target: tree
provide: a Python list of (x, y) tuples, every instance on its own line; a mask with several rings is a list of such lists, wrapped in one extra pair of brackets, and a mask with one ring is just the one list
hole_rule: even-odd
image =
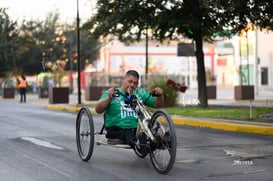
[(18, 35), (18, 31), (16, 27), (17, 26), (17, 22), (12, 21), (9, 17), (7, 13), (5, 8), (0, 8), (0, 65), (1, 63), (0, 70), (0, 76), (7, 76), (7, 73), (12, 73), (10, 72), (16, 71), (17, 63), (19, 55)]
[[(80, 49), (81, 57), (81, 70), (84, 69), (86, 64), (92, 63), (96, 60), (98, 56), (99, 50), (97, 47), (99, 46), (99, 41), (98, 41), (90, 36), (90, 32), (86, 30), (81, 30), (80, 35), (80, 45), (81, 51)], [(71, 28), (64, 32), (67, 38), (66, 46), (65, 46), (68, 51), (68, 55), (69, 59), (75, 59), (76, 62), (77, 58), (77, 39), (76, 30), (75, 30)], [(71, 68), (69, 64), (67, 64), (66, 69), (70, 69)], [(73, 70), (77, 70), (77, 66), (73, 66), (72, 68)]]
[[(50, 12), (45, 21), (33, 20), (23, 22), (20, 28), (21, 32), (20, 41), (20, 48), (22, 55), (20, 56), (19, 65), (25, 73), (30, 74), (37, 74), (48, 69), (45, 65), (48, 61), (53, 63), (59, 60), (73, 61), (73, 54), (77, 52), (77, 39), (76, 35), (75, 26), (66, 24), (62, 24), (58, 22), (59, 14), (55, 12)], [(97, 59), (98, 50), (93, 48), (97, 46), (98, 42), (99, 41), (90, 39), (90, 34), (87, 30), (82, 30), (80, 39), (81, 41), (81, 70), (85, 68), (85, 64), (90, 63)], [(72, 65), (67, 62), (65, 70), (77, 70), (77, 66), (69, 67)]]
[(153, 36), (159, 40), (179, 38), (179, 36), (186, 36), (194, 40), (196, 53), (198, 77), (198, 97), (200, 101), (200, 107), (208, 107), (207, 97), (206, 80), (204, 62), (203, 41), (213, 41), (214, 36), (229, 37), (237, 33), (251, 23), (260, 27), (271, 29), (273, 24), (272, 19), (273, 5), (271, 0), (247, 0), (243, 1), (231, 0), (133, 0), (135, 1), (127, 0), (97, 0), (97, 13), (83, 27), (93, 31), (93, 36), (97, 38), (101, 35), (106, 36), (110, 34), (118, 37), (122, 41), (139, 41), (145, 34), (148, 28), (153, 29)]
[(53, 41), (56, 37), (56, 31), (58, 26), (57, 22), (58, 18), (58, 14), (49, 13), (45, 21), (33, 20), (28, 21), (24, 20), (18, 29), (20, 30), (20, 33), (17, 44), (19, 45), (19, 49), (20, 55), (18, 58), (17, 64), (22, 74), (37, 74), (44, 71), (42, 64), (43, 56), (45, 53), (49, 61), (56, 61), (57, 57), (61, 55), (62, 51), (61, 47), (57, 42)]
[(42, 43), (39, 41), (43, 38), (41, 38), (43, 29), (42, 28), (42, 22), (38, 21), (31, 20), (29, 21), (23, 21), (21, 26), (20, 28), (21, 32), (20, 39), (20, 49), (21, 55), (19, 59), (19, 66), (22, 70), (24, 74), (37, 74), (43, 71), (42, 66), (42, 57), (41, 59), (42, 51), (40, 46), (38, 46)]

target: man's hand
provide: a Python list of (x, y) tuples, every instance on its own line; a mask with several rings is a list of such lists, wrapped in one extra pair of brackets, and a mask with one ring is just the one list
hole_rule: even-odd
[(108, 89), (108, 99), (107, 97), (104, 99), (98, 102), (97, 103), (95, 107), (95, 111), (100, 114), (101, 113), (103, 113), (111, 101), (115, 93), (115, 89), (116, 88), (112, 87)]
[(157, 108), (162, 107), (164, 106), (164, 102), (163, 89), (159, 87), (156, 87), (153, 92), (153, 93), (156, 97), (155, 98), (155, 102), (154, 107)]
[(156, 87), (153, 91), (153, 93), (155, 96), (159, 96), (163, 95), (163, 91), (160, 87)]
[(108, 96), (110, 100), (112, 99), (115, 93), (115, 89), (116, 88), (112, 87), (108, 89)]

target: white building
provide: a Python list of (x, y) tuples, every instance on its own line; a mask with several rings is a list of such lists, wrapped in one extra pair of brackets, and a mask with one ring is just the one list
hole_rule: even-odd
[[(273, 89), (273, 46), (270, 45), (273, 41), (273, 33), (262, 31), (248, 31), (246, 36), (246, 32), (242, 37), (236, 36), (229, 40), (223, 41), (215, 43), (215, 54), (217, 62), (217, 85), (229, 86), (240, 85), (255, 85), (256, 94), (260, 89)], [(240, 70), (242, 75), (240, 78)]]
[[(273, 42), (273, 34), (262, 31), (249, 31), (248, 34), (243, 37), (235, 36), (230, 40), (217, 41), (214, 45), (204, 43), (205, 64), (205, 68), (213, 74), (216, 78), (216, 85), (220, 87), (232, 87), (236, 85), (243, 84), (255, 85), (255, 90), (264, 89), (273, 89), (273, 46), (271, 46), (271, 42)], [(149, 39), (148, 46), (148, 75), (162, 74), (163, 75), (174, 75), (180, 77), (179, 82), (188, 86), (191, 88), (197, 88), (197, 72), (196, 57), (181, 57), (177, 56), (177, 46), (178, 42), (165, 42), (162, 44)], [(98, 66), (103, 67), (105, 75), (119, 76), (123, 75), (126, 70), (131, 69), (136, 69), (144, 76), (146, 72), (146, 52), (145, 41), (128, 45), (120, 42), (116, 40), (106, 41), (108, 42), (103, 41), (104, 46), (102, 47)], [(240, 79), (240, 69), (241, 71), (244, 78)], [(210, 84), (209, 80), (207, 83)]]

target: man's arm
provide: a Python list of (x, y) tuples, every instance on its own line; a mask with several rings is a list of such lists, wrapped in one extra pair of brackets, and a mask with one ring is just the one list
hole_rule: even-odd
[(154, 89), (154, 94), (156, 95), (154, 105), (155, 108), (159, 108), (164, 106), (164, 99), (163, 90), (161, 88), (157, 87)]
[(99, 114), (103, 113), (106, 109), (111, 101), (112, 98), (114, 94), (114, 88), (109, 88), (108, 91), (108, 97), (107, 97), (104, 99), (98, 102), (95, 107), (95, 111)]

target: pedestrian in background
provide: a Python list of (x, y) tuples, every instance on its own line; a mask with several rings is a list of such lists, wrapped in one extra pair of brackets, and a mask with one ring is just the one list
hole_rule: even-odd
[(24, 75), (23, 76), (22, 74), (21, 79), (18, 86), (19, 87), (20, 95), (20, 100), (21, 104), (23, 101), (25, 104), (26, 100), (26, 93), (27, 83), (26, 79)]

